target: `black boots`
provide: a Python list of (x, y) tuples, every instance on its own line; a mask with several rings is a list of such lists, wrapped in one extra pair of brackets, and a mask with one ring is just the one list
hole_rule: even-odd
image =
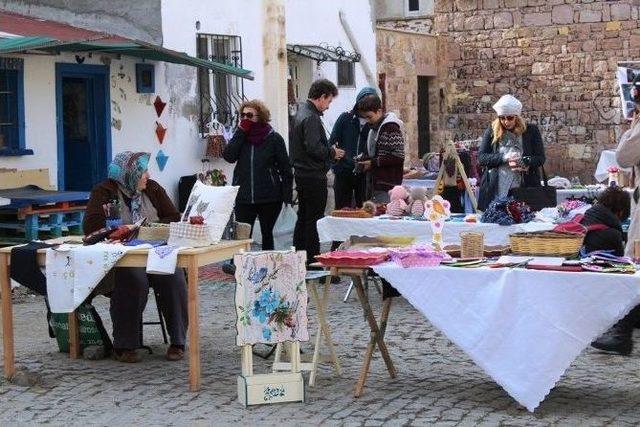
[(600, 350), (616, 353), (622, 355), (627, 356), (631, 353), (633, 345), (632, 340), (632, 330), (626, 330), (617, 324), (595, 341), (591, 343), (591, 346)]
[(591, 346), (597, 349), (626, 356), (630, 354), (632, 351), (633, 346), (632, 335), (634, 327), (640, 318), (640, 305), (635, 307), (622, 319), (609, 330), (595, 341), (591, 343)]

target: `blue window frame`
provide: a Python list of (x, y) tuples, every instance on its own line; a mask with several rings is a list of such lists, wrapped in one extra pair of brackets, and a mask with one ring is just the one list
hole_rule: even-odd
[(0, 156), (17, 156), (34, 154), (33, 151), (25, 148), (24, 93), (23, 66), (23, 60), (19, 58), (0, 58)]

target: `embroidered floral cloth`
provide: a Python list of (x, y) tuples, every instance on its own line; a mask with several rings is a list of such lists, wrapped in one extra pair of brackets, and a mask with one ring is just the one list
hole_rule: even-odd
[(100, 244), (89, 246), (61, 245), (55, 249), (47, 249), (45, 265), (46, 265), (47, 292), (51, 313), (70, 313), (82, 304), (101, 280), (127, 251), (134, 248), (116, 244)]
[(237, 346), (260, 343), (273, 344), (288, 341), (308, 341), (309, 337), (307, 327), (307, 294), (305, 278), (305, 265), (306, 255), (304, 251), (270, 251), (266, 252), (249, 252), (234, 256), (237, 283), (235, 300), (237, 317)]

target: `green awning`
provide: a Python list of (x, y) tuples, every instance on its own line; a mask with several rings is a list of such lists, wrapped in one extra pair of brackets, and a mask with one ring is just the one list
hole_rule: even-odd
[(35, 36), (27, 36), (23, 37), (0, 38), (0, 54), (20, 52), (36, 49), (48, 48), (54, 46), (59, 45), (61, 42), (55, 39), (49, 37)]
[(254, 76), (252, 71), (219, 62), (193, 57), (185, 53), (172, 50), (138, 40), (115, 42), (104, 40), (62, 41), (46, 37), (33, 37), (14, 37), (0, 39), (0, 54), (17, 53), (23, 53), (27, 51), (39, 50), (49, 52), (99, 52), (124, 55), (149, 60), (166, 62), (209, 69), (215, 72), (233, 75), (253, 81)]

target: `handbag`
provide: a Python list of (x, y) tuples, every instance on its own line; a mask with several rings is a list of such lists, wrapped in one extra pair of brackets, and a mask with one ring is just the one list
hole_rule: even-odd
[(557, 204), (556, 188), (548, 185), (546, 173), (543, 166), (541, 166), (543, 181), (543, 186), (525, 187), (513, 188), (509, 191), (509, 195), (515, 199), (524, 202), (530, 206), (532, 210), (537, 211), (547, 207), (555, 207)]

